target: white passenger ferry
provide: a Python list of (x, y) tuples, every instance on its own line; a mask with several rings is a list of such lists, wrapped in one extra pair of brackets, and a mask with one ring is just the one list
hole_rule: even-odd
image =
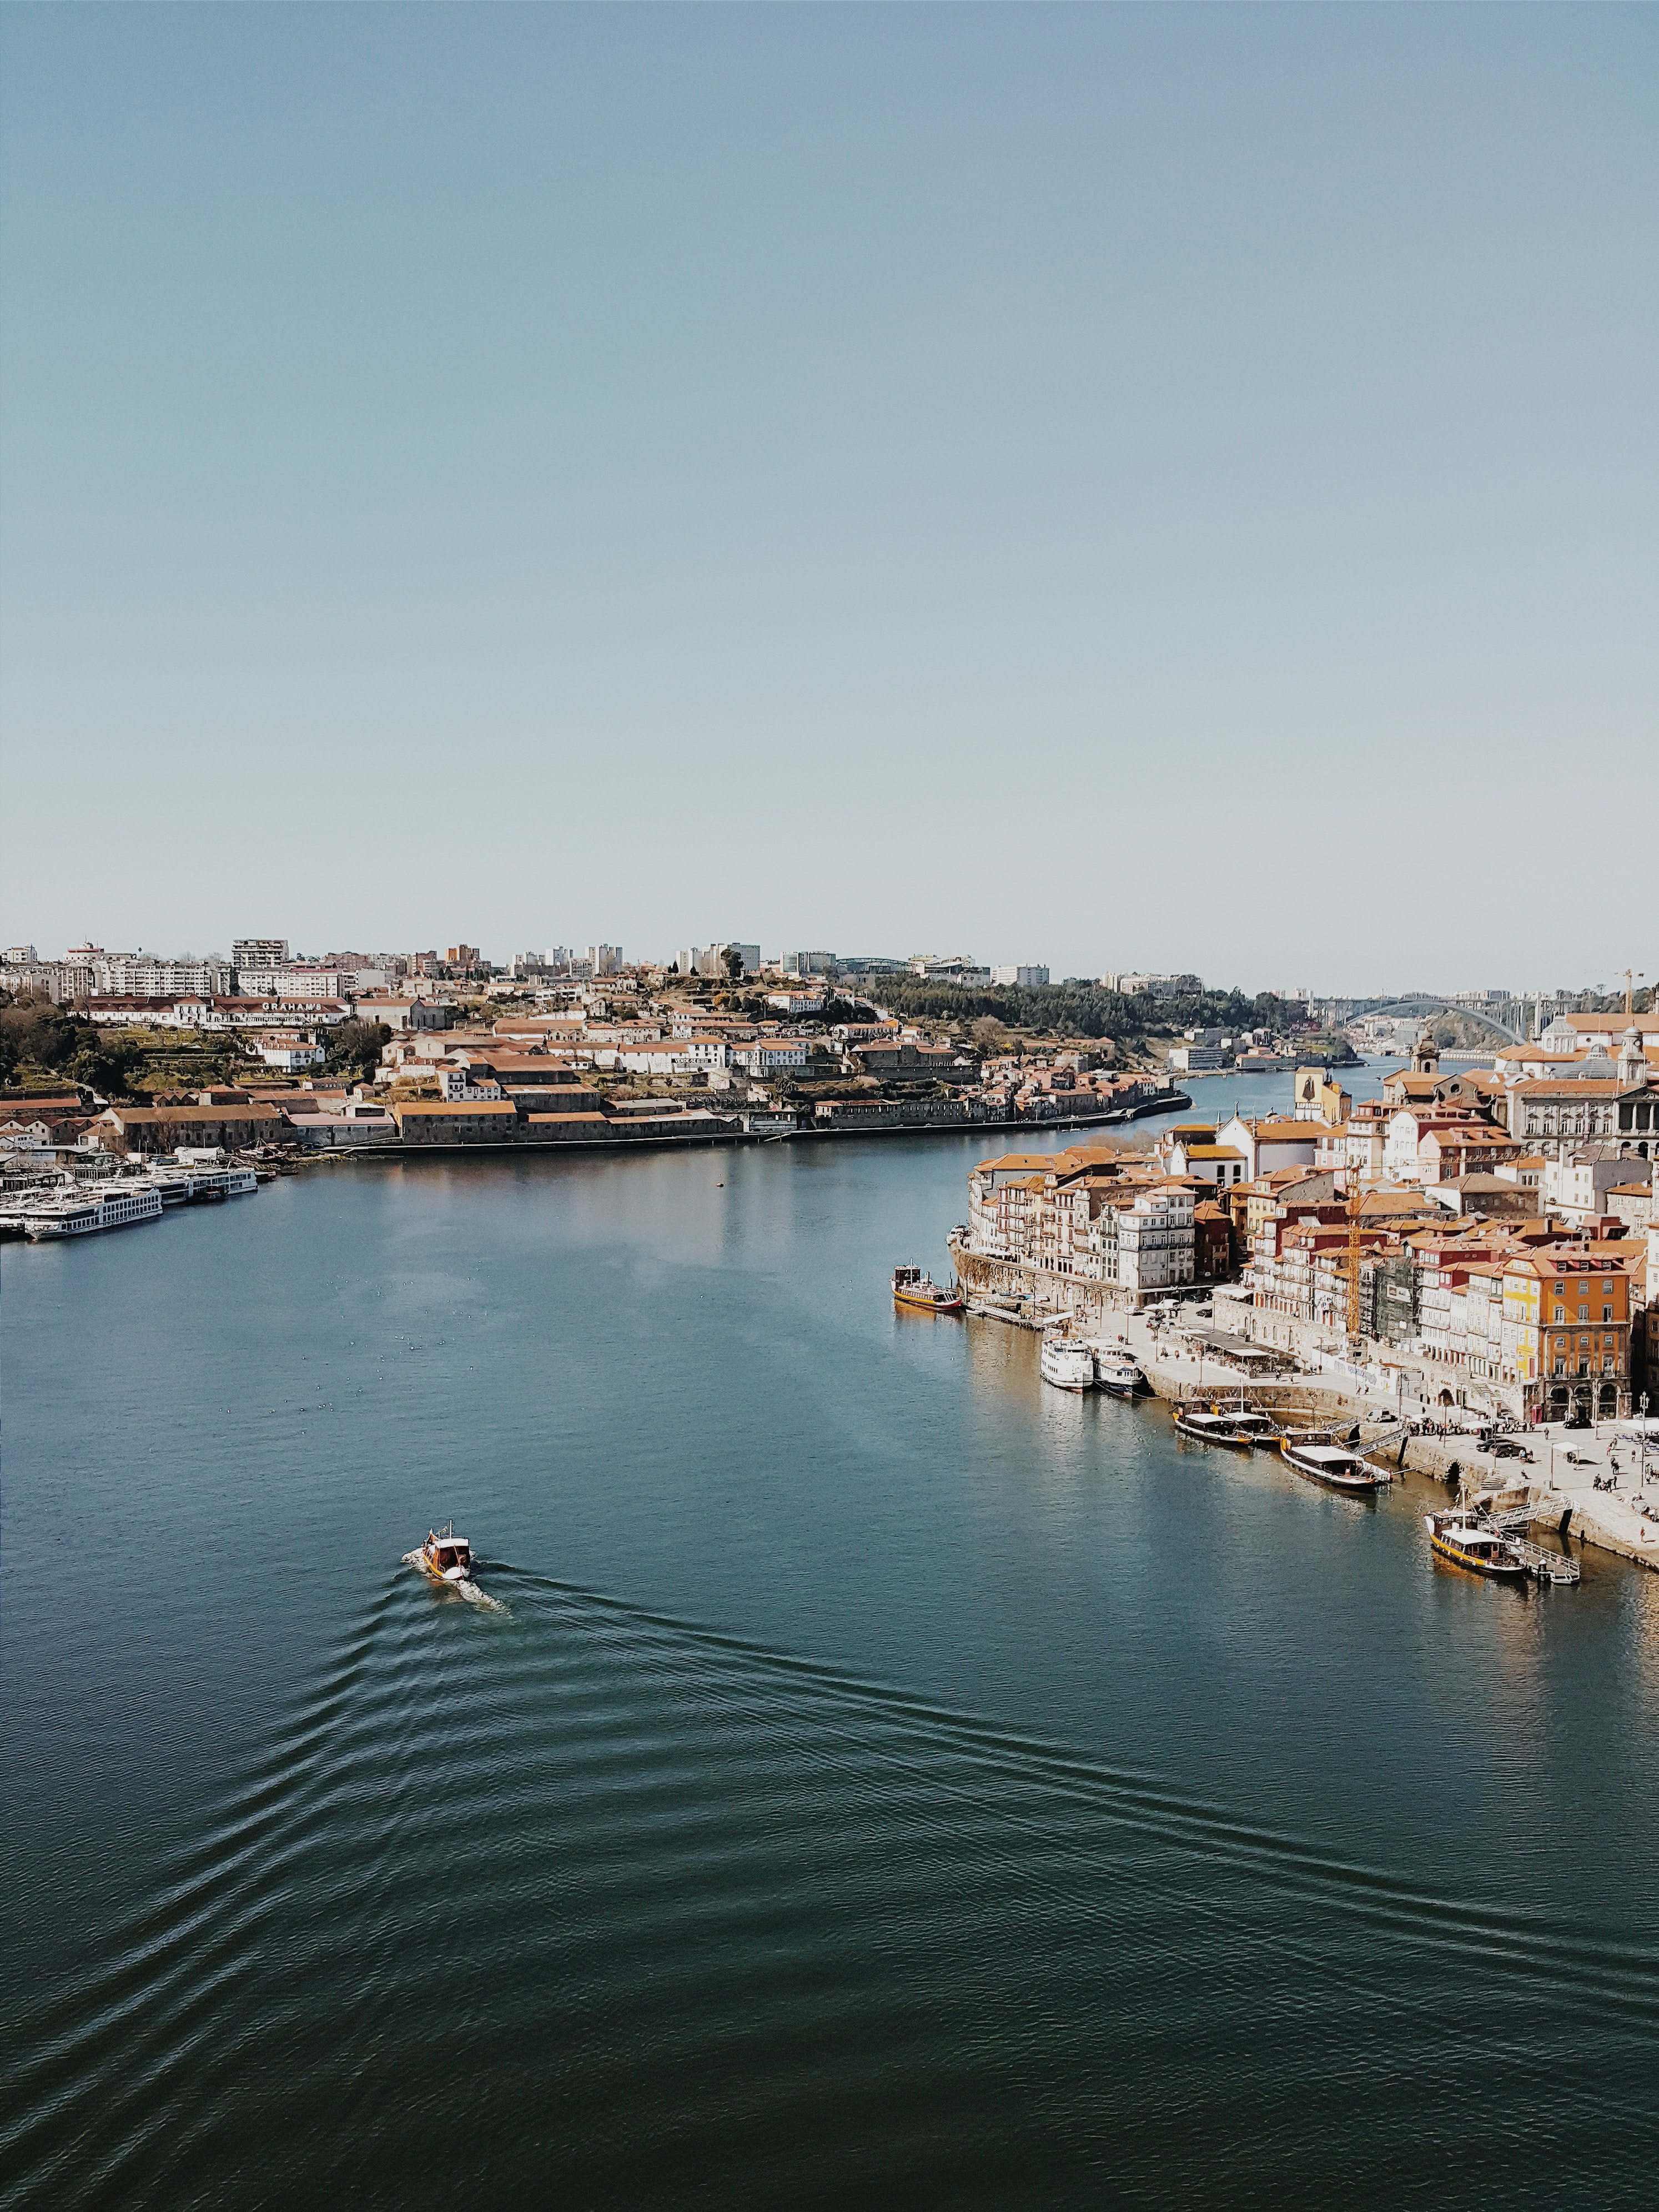
[(1044, 1381), (1058, 1388), (1078, 1391), (1091, 1390), (1095, 1382), (1095, 1358), (1091, 1346), (1064, 1337), (1050, 1336), (1044, 1339), (1040, 1353), (1040, 1371)]
[(1146, 1389), (1146, 1378), (1142, 1370), (1128, 1351), (1121, 1347), (1104, 1347), (1097, 1352), (1097, 1377), (1102, 1388), (1119, 1396), (1128, 1397), (1139, 1395)]

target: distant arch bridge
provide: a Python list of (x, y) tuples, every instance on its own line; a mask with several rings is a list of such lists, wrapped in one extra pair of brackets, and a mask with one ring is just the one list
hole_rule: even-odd
[(1415, 994), (1395, 1000), (1357, 1008), (1355, 1012), (1389, 1018), (1424, 1017), (1442, 1012), (1457, 1015), (1491, 1030), (1509, 1043), (1521, 1043), (1526, 1041), (1521, 1030), (1506, 1024), (1492, 1016), (1430, 994)]

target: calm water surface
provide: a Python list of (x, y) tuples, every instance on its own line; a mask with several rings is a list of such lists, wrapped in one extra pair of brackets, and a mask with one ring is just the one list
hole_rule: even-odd
[[(3, 1251), (6, 1995), (0, 2014), (0, 2173), (11, 2206), (578, 2203), (1650, 2204), (1654, 2199), (1659, 1915), (1650, 1875), (1659, 1802), (1659, 1580), (1589, 1556), (1577, 1590), (1496, 1590), (1426, 1563), (1418, 1487), (1373, 1508), (1316, 1492), (1273, 1465), (1179, 1444), (1162, 1412), (1043, 1390), (1026, 1334), (893, 1314), (885, 1279), (896, 1258), (939, 1260), (980, 1138), (635, 1158), (337, 1168), (77, 1248)], [(449, 1514), (479, 1546), (496, 1613), (435, 1594), (398, 1556)]]

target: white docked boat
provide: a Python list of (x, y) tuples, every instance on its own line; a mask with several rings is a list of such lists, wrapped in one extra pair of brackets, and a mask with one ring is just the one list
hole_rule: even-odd
[(1127, 1350), (1110, 1348), (1097, 1351), (1096, 1357), (1097, 1379), (1100, 1387), (1119, 1396), (1131, 1397), (1141, 1394), (1146, 1388), (1146, 1377), (1139, 1364)]
[(185, 1172), (154, 1168), (148, 1172), (143, 1180), (147, 1185), (155, 1190), (164, 1208), (181, 1206), (187, 1202), (191, 1195), (191, 1179)]
[(161, 1218), (162, 1202), (159, 1192), (149, 1187), (119, 1184), (90, 1195), (75, 1194), (44, 1200), (21, 1211), (24, 1233), (33, 1241), (85, 1235), (134, 1225)]
[(1080, 1392), (1093, 1389), (1095, 1382), (1095, 1355), (1089, 1346), (1060, 1336), (1048, 1336), (1044, 1339), (1040, 1355), (1040, 1370), (1043, 1381), (1060, 1388)]
[(252, 1167), (227, 1167), (203, 1168), (192, 1166), (168, 1172), (169, 1180), (182, 1179), (187, 1183), (186, 1199), (192, 1203), (256, 1193), (258, 1176)]

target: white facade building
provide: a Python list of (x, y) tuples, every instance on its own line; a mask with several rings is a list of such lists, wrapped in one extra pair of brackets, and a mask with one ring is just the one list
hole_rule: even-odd
[(1194, 1200), (1191, 1192), (1177, 1188), (1142, 1192), (1130, 1206), (1117, 1212), (1117, 1280), (1121, 1288), (1136, 1293), (1190, 1283), (1194, 1279)]
[(237, 970), (271, 972), (285, 968), (289, 963), (289, 948), (288, 939), (243, 939), (233, 941), (230, 957), (232, 967)]
[(140, 954), (100, 955), (89, 962), (94, 990), (98, 995), (150, 997), (222, 994), (228, 992), (231, 980), (229, 964), (215, 957), (164, 959)]
[(443, 1100), (471, 1103), (484, 1101), (499, 1101), (502, 1096), (501, 1085), (492, 1078), (478, 1079), (471, 1068), (461, 1066), (439, 1067), (437, 1072)]
[(256, 1048), (262, 1060), (274, 1070), (290, 1073), (322, 1064), (325, 1057), (325, 1048), (319, 1043), (297, 1035), (278, 1034), (259, 1037), (256, 1041)]
[(787, 1070), (804, 1070), (809, 1063), (810, 1048), (806, 1039), (773, 1038), (740, 1045), (734, 1048), (732, 1058), (750, 1074), (757, 1077)]

